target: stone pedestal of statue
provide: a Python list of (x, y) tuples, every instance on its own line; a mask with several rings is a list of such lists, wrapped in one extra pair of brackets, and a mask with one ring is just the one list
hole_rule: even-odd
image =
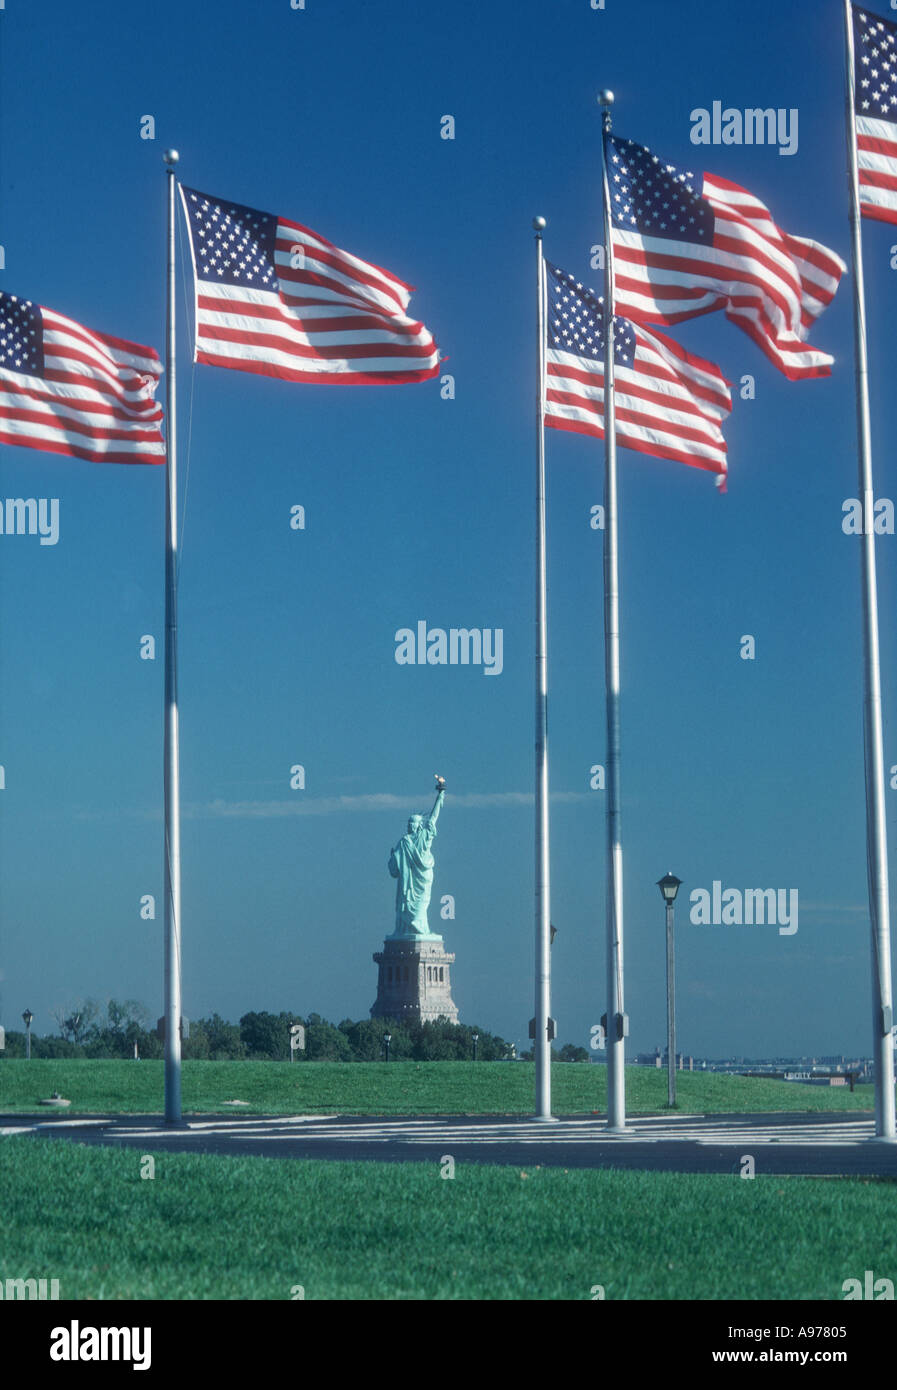
[(377, 998), (370, 1011), (373, 1018), (386, 1018), (404, 1022), (433, 1021), (442, 1017), (453, 1023), (458, 1023), (458, 1011), (451, 997), (451, 967), (455, 959), (454, 953), (446, 953), (442, 936), (429, 934), (421, 937), (390, 937), (385, 940), (383, 951), (374, 953), (373, 958), (379, 968)]

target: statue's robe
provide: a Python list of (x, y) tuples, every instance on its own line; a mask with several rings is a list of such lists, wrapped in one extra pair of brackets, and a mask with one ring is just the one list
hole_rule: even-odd
[(396, 936), (430, 935), (427, 913), (431, 895), (435, 863), (430, 847), (437, 831), (430, 817), (425, 817), (416, 831), (406, 833), (390, 854), (389, 873), (397, 879), (396, 908)]

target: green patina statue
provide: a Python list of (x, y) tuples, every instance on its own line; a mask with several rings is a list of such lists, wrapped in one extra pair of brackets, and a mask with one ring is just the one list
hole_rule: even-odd
[(397, 880), (396, 901), (396, 925), (392, 939), (441, 940), (440, 936), (430, 933), (427, 914), (431, 895), (435, 862), (430, 848), (437, 832), (436, 825), (444, 797), (445, 779), (437, 775), (436, 780), (437, 791), (434, 805), (429, 815), (414, 814), (409, 818), (407, 832), (391, 852), (388, 865), (390, 874)]

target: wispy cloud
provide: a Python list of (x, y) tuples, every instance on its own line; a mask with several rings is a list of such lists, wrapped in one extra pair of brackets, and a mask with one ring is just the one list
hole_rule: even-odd
[[(309, 815), (322, 816), (356, 812), (395, 811), (405, 814), (416, 807), (423, 811), (425, 807), (419, 794), (370, 793), (366, 794), (270, 801), (227, 801), (220, 799), (183, 807), (184, 818), (272, 818)], [(535, 795), (525, 792), (452, 794), (449, 807), (472, 809), (533, 808)], [(577, 792), (559, 792), (551, 795), (551, 801), (557, 803), (576, 801), (587, 798), (590, 794)]]
[[(405, 815), (415, 810), (425, 811), (430, 803), (418, 793), (400, 794), (383, 792), (325, 797), (309, 797), (301, 792), (291, 799), (230, 801), (223, 798), (182, 804), (182, 818), (186, 820), (224, 819), (271, 819), (298, 816), (327, 816), (363, 812), (390, 811)], [(449, 807), (461, 809), (506, 809), (531, 808), (535, 805), (533, 792), (451, 793)], [(81, 807), (74, 812), (77, 819), (87, 821), (104, 819), (111, 815), (143, 820), (162, 821), (161, 808), (116, 809), (105, 811)], [(594, 798), (591, 792), (560, 791), (550, 794), (552, 804), (576, 803)]]

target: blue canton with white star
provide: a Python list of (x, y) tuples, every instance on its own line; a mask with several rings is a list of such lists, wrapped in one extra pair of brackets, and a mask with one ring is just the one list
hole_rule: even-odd
[(31, 301), (5, 293), (0, 293), (0, 368), (29, 375), (42, 377), (44, 373), (43, 324), (40, 308)]
[(278, 292), (279, 286), (274, 261), (277, 219), (273, 216), (238, 204), (217, 200), (194, 190), (184, 188), (198, 277), (205, 281)]
[(853, 7), (853, 17), (855, 60), (855, 99), (856, 115), (897, 122), (897, 26), (881, 20), (875, 15)]
[(613, 222), (617, 227), (653, 237), (688, 241), (713, 246), (714, 211), (700, 193), (702, 177), (672, 164), (665, 164), (648, 149), (631, 141), (608, 134), (605, 138), (608, 184)]
[[(546, 262), (550, 292), (547, 329), (548, 344), (553, 348), (603, 362), (605, 354), (605, 332), (606, 316), (603, 297), (586, 288), (571, 275)], [(614, 361), (616, 366), (632, 368), (636, 349), (635, 333), (630, 321), (614, 315)]]

